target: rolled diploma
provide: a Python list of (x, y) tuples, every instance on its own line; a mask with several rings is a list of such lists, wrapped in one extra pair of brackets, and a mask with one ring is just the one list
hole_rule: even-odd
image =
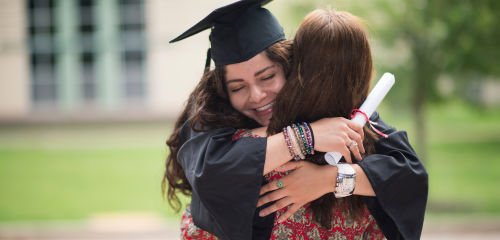
[[(389, 73), (385, 73), (373, 89), (359, 109), (365, 113), (369, 117), (371, 116), (393, 85), (394, 85), (395, 81), (394, 75)], [(324, 157), (329, 164), (336, 166), (342, 157), (342, 154), (339, 152), (327, 152)], [(362, 114), (358, 112), (351, 120), (357, 123), (363, 127), (366, 123), (366, 117)], [(362, 144), (361, 142), (357, 144)]]

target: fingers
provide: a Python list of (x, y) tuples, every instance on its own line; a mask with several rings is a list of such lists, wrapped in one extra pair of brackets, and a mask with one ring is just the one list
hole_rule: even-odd
[(345, 119), (347, 120), (346, 122), (350, 129), (354, 130), (356, 132), (360, 135), (362, 140), (364, 140), (364, 134), (363, 127), (361, 126), (357, 123), (353, 121)]
[[(284, 172), (297, 169), (298, 168), (302, 167), (305, 162), (303, 161), (290, 161), (277, 168), (275, 171), (280, 172)], [(276, 190), (278, 189), (277, 185), (276, 185), (278, 181), (273, 181), (267, 184), (263, 186), (262, 185), (259, 195), (262, 195), (267, 192)], [(285, 179), (281, 178), (280, 180), (282, 181)]]
[(259, 195), (263, 195), (264, 193), (278, 189), (276, 185), (277, 181), (274, 181), (270, 182), (263, 186), (261, 188)]
[(361, 161), (362, 159), (361, 155), (359, 151), (358, 146), (353, 146), (355, 147), (351, 147), (350, 150), (353, 154), (355, 158), (357, 161)]
[(295, 203), (293, 204), (292, 204), (284, 214), (278, 218), (278, 223), (280, 223), (287, 220), (287, 219), (300, 209), (303, 205)]
[(268, 207), (264, 209), (259, 212), (259, 216), (263, 217), (273, 212), (275, 212), (293, 203), (293, 202), (290, 197), (286, 197), (284, 198), (279, 200), (275, 203)]
[(285, 213), (278, 218), (278, 223), (285, 221), (301, 208), (304, 204), (298, 203), (293, 203), (289, 197), (287, 197), (278, 201), (274, 204), (264, 209), (259, 212), (259, 216), (263, 217), (273, 212), (275, 212), (287, 206), (289, 206)]
[(341, 149), (340, 153), (344, 156), (344, 158), (346, 161), (347, 162), (352, 164), (351, 156), (349, 148), (346, 145), (345, 147)]
[(364, 135), (363, 127), (353, 121), (347, 120), (347, 124), (351, 131), (348, 132), (349, 138), (356, 141), (358, 144), (359, 152), (363, 154), (365, 153), (365, 150), (363, 145)]
[[(363, 139), (361, 137), (358, 133), (352, 130), (351, 130), (349, 131), (348, 132), (348, 136), (350, 140), (354, 141), (358, 144), (358, 148), (355, 151), (357, 151), (363, 153), (364, 153)], [(347, 141), (349, 142), (346, 142), (348, 146), (351, 144), (351, 141)], [(355, 149), (353, 148), (355, 147), (351, 148), (351, 151)], [(359, 159), (356, 157), (357, 160), (361, 160)], [(353, 155), (357, 156), (356, 155), (356, 154)], [(353, 152), (354, 154), (354, 150)]]
[[(286, 196), (287, 196), (287, 192), (285, 188), (286, 187), (286, 183), (283, 188), (278, 191), (273, 192), (264, 196), (260, 198), (259, 198), (258, 202), (257, 207), (259, 207), (269, 202), (278, 200)], [(267, 191), (266, 192), (278, 189), (276, 185), (276, 184), (278, 181), (278, 179), (267, 184), (263, 187), (262, 186), (261, 191), (262, 193), (265, 186), (266, 188), (269, 184), (270, 186), (267, 188), (272, 189)]]

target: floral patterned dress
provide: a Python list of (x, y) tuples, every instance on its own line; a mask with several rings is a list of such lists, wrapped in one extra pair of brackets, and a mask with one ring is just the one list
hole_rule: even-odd
[[(289, 218), (281, 223), (278, 223), (278, 218), (285, 213), (288, 207), (284, 207), (276, 212), (275, 221), (270, 240), (284, 239), (311, 240), (321, 239), (358, 240), (372, 239), (374, 240), (385, 239), (381, 230), (378, 226), (375, 220), (365, 206), (361, 221), (357, 221), (347, 220), (346, 213), (339, 207), (335, 207), (334, 212), (334, 220), (330, 229), (323, 228), (314, 222), (311, 213), (307, 211), (308, 203), (301, 208)], [(190, 206), (188, 206), (183, 214), (181, 222), (181, 239), (196, 240), (218, 240), (218, 238), (207, 232), (202, 230), (194, 225), (190, 211)], [(247, 129), (238, 129), (233, 135), (232, 141), (234, 141), (243, 137), (259, 137)], [(291, 172), (277, 172), (273, 171), (265, 175), (266, 181), (271, 181), (282, 178)]]

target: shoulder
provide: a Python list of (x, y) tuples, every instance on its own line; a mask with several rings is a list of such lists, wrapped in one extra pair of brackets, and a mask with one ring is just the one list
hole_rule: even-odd
[(191, 140), (202, 139), (207, 139), (216, 138), (214, 139), (222, 138), (231, 137), (233, 133), (237, 130), (233, 127), (228, 127), (216, 129), (211, 129), (205, 128), (204, 131), (196, 131), (192, 129), (189, 120), (183, 124), (179, 133), (179, 136), (182, 144)]

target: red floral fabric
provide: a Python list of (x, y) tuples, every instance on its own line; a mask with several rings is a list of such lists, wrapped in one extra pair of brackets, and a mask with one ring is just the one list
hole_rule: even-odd
[(182, 216), (181, 221), (181, 239), (192, 240), (218, 240), (218, 238), (208, 232), (204, 231), (201, 229), (194, 225), (190, 211), (190, 206), (188, 205)]
[(252, 132), (251, 130), (247, 129), (239, 129), (233, 134), (232, 139), (234, 141), (243, 137), (250, 137), (255, 138), (259, 138), (261, 137), (257, 135)]
[[(280, 223), (277, 222), (278, 218), (286, 212), (287, 207), (282, 208), (276, 212), (275, 223), (270, 240), (285, 239), (310, 240), (323, 239), (361, 240), (370, 239), (377, 240), (385, 238), (381, 230), (378, 226), (375, 220), (366, 207), (364, 207), (364, 212), (362, 217), (362, 221), (357, 221), (347, 220), (346, 213), (339, 207), (334, 208), (334, 220), (330, 229), (326, 229), (319, 226), (313, 221), (312, 214), (306, 209), (310, 204), (306, 204), (284, 222)], [(218, 238), (209, 233), (197, 228), (193, 223), (190, 211), (190, 207), (188, 206), (182, 217), (181, 224), (181, 239), (217, 240)], [(260, 137), (245, 129), (238, 129), (233, 135), (233, 141), (243, 137)], [(265, 175), (266, 181), (271, 181), (282, 178), (291, 172), (277, 172), (273, 171)]]

